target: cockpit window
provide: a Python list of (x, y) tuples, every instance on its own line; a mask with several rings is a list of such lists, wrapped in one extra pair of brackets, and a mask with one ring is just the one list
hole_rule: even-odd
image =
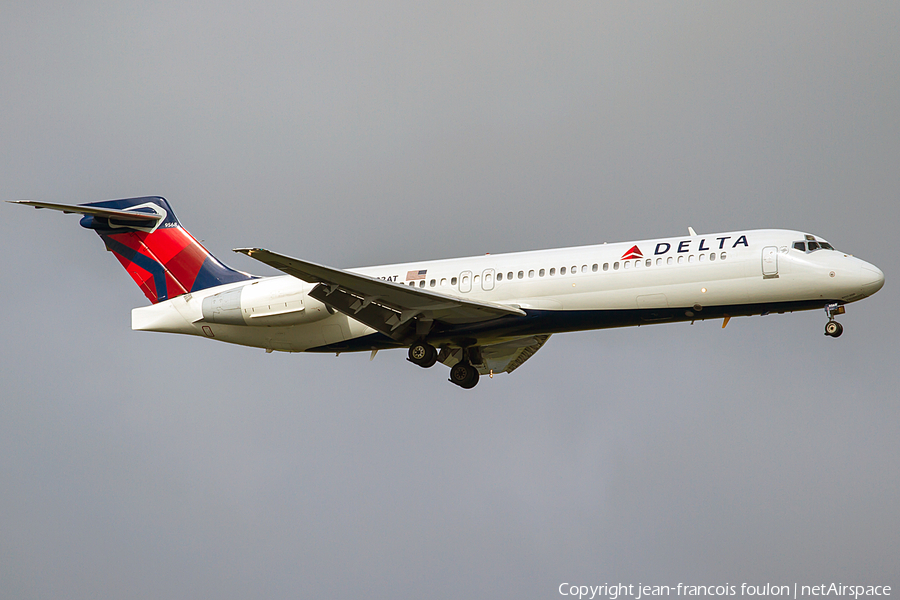
[(807, 236), (807, 241), (797, 241), (793, 243), (793, 248), (802, 252), (812, 252), (821, 249), (830, 250), (834, 250), (833, 246), (827, 242), (810, 239), (813, 236)]

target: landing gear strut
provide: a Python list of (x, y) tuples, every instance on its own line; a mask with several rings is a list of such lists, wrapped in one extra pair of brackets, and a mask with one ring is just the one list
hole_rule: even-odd
[(424, 341), (418, 341), (409, 347), (408, 360), (421, 367), (426, 368), (430, 368), (436, 363), (438, 355), (437, 350), (431, 345)]
[(836, 315), (845, 313), (845, 309), (843, 305), (835, 304), (826, 305), (825, 310), (829, 320), (826, 324), (825, 329), (825, 335), (836, 338), (840, 336), (843, 332), (843, 326), (833, 319)]

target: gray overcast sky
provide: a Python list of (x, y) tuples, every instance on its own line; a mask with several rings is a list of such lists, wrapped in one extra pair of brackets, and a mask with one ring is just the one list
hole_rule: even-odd
[(514, 375), (501, 375), (466, 393), (446, 382), (446, 368), (417, 369), (399, 351), (335, 356), (275, 354), (188, 337), (131, 332), (129, 310), (147, 301), (95, 235), (79, 227), (77, 217), (4, 205), (1, 295), (4, 312), (0, 417), (0, 596), (10, 598), (273, 598), (306, 597), (555, 598), (560, 583), (740, 584), (850, 582), (899, 586), (900, 491), (896, 292), (900, 173), (900, 3), (785, 3), (109, 2), (9, 2), (0, 13), (0, 176), (2, 198), (76, 202), (155, 194), (167, 196), (184, 225), (229, 265), (263, 274), (272, 272), (229, 249), (258, 246), (340, 267), (653, 237), (761, 227), (809, 230), (885, 270), (888, 283), (876, 296), (849, 307), (840, 340), (823, 337), (824, 312), (735, 319), (724, 331), (714, 322), (558, 335)]

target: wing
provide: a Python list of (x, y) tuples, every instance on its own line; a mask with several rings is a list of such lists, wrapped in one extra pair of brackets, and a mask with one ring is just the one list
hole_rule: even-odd
[(32, 201), (8, 201), (11, 203), (35, 207), (39, 209), (43, 208), (60, 211), (67, 214), (71, 213), (115, 219), (117, 221), (153, 226), (165, 216), (156, 213), (119, 210), (82, 205), (73, 205)]
[(415, 320), (427, 330), (417, 333), (426, 333), (432, 322), (437, 321), (451, 325), (471, 324), (509, 316), (526, 316), (525, 312), (518, 307), (478, 300), (465, 299), (420, 288), (415, 288), (278, 254), (264, 249), (244, 248), (235, 250), (306, 282), (319, 283), (308, 295), (331, 307), (397, 340), (409, 337), (406, 326)]

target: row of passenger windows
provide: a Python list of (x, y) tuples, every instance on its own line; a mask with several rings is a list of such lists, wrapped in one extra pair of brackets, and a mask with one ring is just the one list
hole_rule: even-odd
[[(670, 256), (665, 259), (661, 257), (655, 259), (656, 266), (702, 262), (720, 260), (725, 260), (727, 256), (726, 252), (717, 253), (713, 252), (708, 254)], [(638, 259), (631, 261), (618, 261), (611, 263), (603, 263), (602, 271), (653, 267), (654, 259)], [(566, 267), (545, 269), (543, 268), (536, 271), (532, 269), (527, 271), (528, 278), (551, 276), (571, 274), (576, 274), (580, 271), (577, 265), (573, 265), (570, 269)], [(526, 273), (523, 269), (516, 272), (510, 271), (505, 274), (501, 272), (496, 273), (496, 281), (519, 279), (525, 279)], [(596, 263), (590, 266), (590, 272), (598, 272), (602, 268)], [(589, 273), (589, 265), (583, 265), (579, 268), (581, 273)], [(450, 277), (450, 286), (457, 286), (458, 277)], [(431, 279), (428, 283), (429, 287), (437, 287), (437, 279)], [(418, 281), (418, 287), (422, 288), (426, 287), (426, 279)], [(440, 283), (441, 287), (447, 285), (447, 278), (441, 278)], [(412, 288), (417, 285), (416, 281), (412, 281), (407, 284)], [(467, 283), (465, 276), (463, 283)], [(478, 275), (474, 275), (477, 281)]]

